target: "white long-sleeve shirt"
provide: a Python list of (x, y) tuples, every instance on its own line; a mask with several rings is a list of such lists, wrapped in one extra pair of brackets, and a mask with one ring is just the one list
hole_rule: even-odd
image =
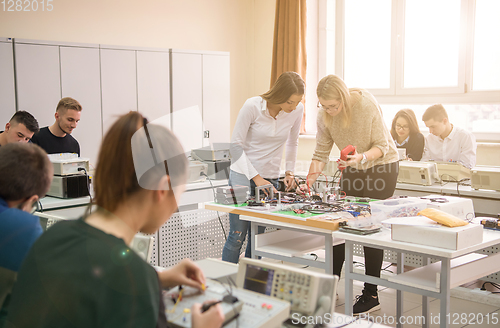
[(285, 158), (287, 171), (294, 171), (298, 145), (298, 138), (304, 109), (303, 104), (299, 103), (296, 109), (289, 114), (281, 110), (274, 119), (269, 113), (266, 100), (259, 96), (248, 98), (240, 111), (233, 132), (231, 140), (231, 153), (232, 159), (231, 170), (243, 174), (249, 179), (259, 175), (265, 178), (279, 178), (283, 149), (286, 144), (286, 153)]
[(430, 160), (439, 161), (454, 161), (460, 163), (468, 168), (474, 167), (476, 163), (476, 149), (477, 147), (475, 138), (472, 133), (454, 125), (449, 135), (443, 139), (441, 137), (430, 134), (425, 138), (425, 143), (423, 155), (421, 161), (426, 161)]

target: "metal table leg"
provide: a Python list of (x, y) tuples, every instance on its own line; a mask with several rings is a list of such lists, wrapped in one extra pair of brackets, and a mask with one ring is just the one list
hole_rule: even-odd
[(329, 274), (333, 274), (333, 260), (334, 262), (333, 255), (333, 238), (331, 233), (325, 235), (325, 273)]
[(351, 276), (353, 272), (353, 242), (346, 240), (345, 243), (345, 314), (351, 316), (352, 316), (353, 312), (353, 280)]
[[(426, 295), (422, 295), (422, 315), (424, 319), (422, 326), (422, 328), (429, 328), (430, 326), (430, 316), (429, 299)], [(422, 259), (422, 265), (425, 266), (430, 264), (430, 260), (427, 256), (423, 256)]]
[[(401, 322), (401, 318), (403, 314), (403, 293), (401, 290), (397, 290), (397, 307), (396, 311), (397, 323), (397, 328), (401, 328), (402, 326)], [(404, 253), (400, 252), (397, 252), (397, 274), (402, 274), (404, 271)]]
[(252, 221), (251, 222), (251, 232), (250, 236), (251, 244), (251, 258), (256, 259), (257, 259), (257, 256), (255, 254), (256, 239), (255, 238), (256, 232), (258, 228), (258, 224)]
[(450, 274), (451, 272), (450, 259), (446, 258), (442, 258), (441, 261), (440, 287), (440, 328), (447, 328), (448, 324), (450, 305)]

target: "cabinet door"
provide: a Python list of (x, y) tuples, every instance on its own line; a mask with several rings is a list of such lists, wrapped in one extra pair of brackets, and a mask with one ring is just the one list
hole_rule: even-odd
[(15, 60), (17, 84), (18, 104), (18, 110), (25, 110), (31, 113), (38, 121), (40, 127), (48, 126), (53, 124), (55, 120), (54, 116), (56, 107), (61, 97), (59, 50), (59, 46), (55, 45), (43, 45), (19, 43), (15, 42)]
[(62, 97), (71, 97), (79, 101), (82, 107), (81, 119), (77, 127), (72, 134), (79, 142), (81, 151), (81, 156), (90, 158), (90, 163), (95, 166), (102, 137), (101, 104), (100, 89), (99, 48), (68, 47), (60, 46), (61, 77)]
[(171, 55), (172, 65), (172, 125), (173, 131), (180, 140), (184, 148), (185, 152), (189, 153), (193, 149), (202, 147), (203, 141), (202, 103), (202, 54), (178, 53), (173, 52)]
[(12, 42), (7, 40), (4, 42), (0, 40), (0, 131), (4, 130), (6, 124), (14, 114), (16, 110), (15, 97), (14, 70)]
[(137, 51), (137, 84), (138, 110), (151, 122), (160, 118), (161, 124), (171, 129), (170, 116), (170, 97), (169, 52)]
[(102, 100), (102, 114), (103, 134), (104, 136), (111, 125), (115, 122), (118, 117), (131, 111), (137, 111), (136, 68), (136, 51), (130, 50), (100, 49), (101, 57), (101, 78)]
[(221, 55), (203, 54), (203, 116), (204, 128), (208, 131), (209, 139), (204, 139), (204, 145), (216, 143), (229, 143), (230, 139), (230, 59), (229, 55)]

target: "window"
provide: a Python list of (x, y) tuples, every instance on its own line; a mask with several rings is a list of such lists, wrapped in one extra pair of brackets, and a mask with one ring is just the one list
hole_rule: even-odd
[[(344, 80), (347, 85), (362, 85), (366, 88), (375, 89), (390, 89), (391, 39), (391, 0), (359, 0), (357, 1), (346, 1), (345, 7)], [(360, 28), (360, 22), (368, 28)]]
[(450, 87), (458, 87), (459, 79), (459, 60), (461, 55), (460, 50), (460, 20), (461, 0), (406, 0), (404, 11), (404, 24), (403, 69), (403, 88)]
[(475, 15), (474, 43), (473, 60), (473, 77), (472, 90), (500, 90), (500, 66), (499, 62), (500, 54), (500, 42), (498, 42), (500, 35), (500, 22), (499, 18), (500, 10), (500, 1), (496, 0), (476, 0)]
[[(390, 123), (395, 113), (401, 108), (412, 108), (420, 119), (424, 110), (432, 104), (441, 103), (453, 114), (451, 122), (475, 132), (480, 141), (480, 135), (488, 134), (488, 140), (500, 140), (499, 116), (500, 106), (500, 41), (500, 1), (494, 0), (318, 0), (318, 45), (315, 51), (308, 51), (308, 56), (317, 51), (318, 80), (329, 74), (336, 74), (342, 77), (348, 86), (365, 88), (374, 94), (384, 110), (384, 118)], [(310, 113), (315, 117), (316, 107), (310, 102), (306, 109), (306, 123)], [(307, 132), (314, 133), (313, 124), (306, 124)]]
[(495, 40), (500, 39), (500, 1), (494, 0), (320, 0), (319, 20), (324, 19), (325, 23), (319, 25), (319, 59), (324, 58), (325, 64), (320, 64), (320, 76), (334, 73), (342, 77), (347, 85), (366, 88), (376, 95), (420, 95), (468, 93), (483, 90), (500, 90), (500, 43)]

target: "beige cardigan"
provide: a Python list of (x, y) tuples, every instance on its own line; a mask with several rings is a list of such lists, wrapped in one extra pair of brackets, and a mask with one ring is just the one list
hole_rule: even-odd
[(363, 153), (374, 147), (378, 147), (382, 152), (383, 156), (362, 165), (358, 163), (354, 168), (361, 169), (367, 169), (373, 166), (391, 163), (398, 161), (398, 154), (397, 149), (390, 133), (383, 120), (381, 109), (373, 95), (365, 90), (361, 90), (361, 98), (352, 108), (351, 121), (350, 126), (344, 128), (342, 120), (339, 116), (333, 117), (329, 126), (325, 125), (325, 118), (327, 114), (323, 109), (318, 112), (316, 143), (316, 148), (312, 159), (328, 163), (330, 153), (334, 143), (337, 145), (340, 150), (349, 145), (357, 146), (357, 153)]

